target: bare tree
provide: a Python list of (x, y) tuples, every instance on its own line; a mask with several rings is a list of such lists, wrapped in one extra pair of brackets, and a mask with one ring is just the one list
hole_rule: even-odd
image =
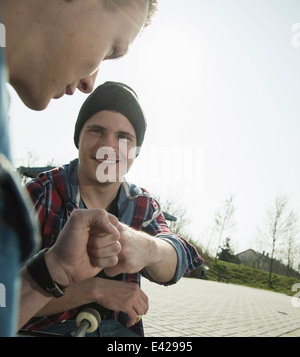
[[(288, 210), (288, 198), (285, 194), (280, 194), (276, 196), (274, 203), (267, 209), (266, 216), (263, 228), (259, 229), (259, 233), (263, 240), (268, 243), (269, 247), (271, 250), (270, 258), (269, 275), (269, 284), (271, 284), (272, 274), (273, 270), (273, 266), (276, 254), (278, 255), (278, 249), (283, 242), (290, 242), (289, 245), (288, 251), (292, 249), (292, 245), (294, 236), (293, 232), (295, 224), (295, 216), (294, 212)], [(292, 256), (290, 251), (288, 260), (289, 258), (290, 260)]]
[[(15, 169), (19, 172), (19, 173), (21, 177), (21, 182), (24, 186), (25, 185), (31, 180), (32, 180), (33, 176), (28, 177), (23, 173), (27, 171), (26, 169), (34, 168), (37, 164), (38, 158), (34, 150), (28, 150), (27, 148), (26, 155), (22, 158), (15, 159), (15, 164), (17, 163), (21, 165)], [(56, 161), (53, 157), (52, 159), (48, 160), (45, 165), (41, 166), (45, 169), (52, 167), (57, 165)], [(22, 170), (25, 169), (24, 171)]]
[(171, 231), (175, 234), (177, 234), (183, 236), (189, 235), (188, 231), (188, 227), (191, 222), (191, 220), (187, 217), (187, 213), (185, 208), (180, 205), (181, 204), (176, 203), (175, 199), (171, 199), (170, 197), (164, 198), (160, 196), (155, 196), (155, 197), (160, 204), (163, 211), (168, 214), (174, 217), (176, 220), (172, 221), (168, 221), (168, 226)]
[[(18, 159), (14, 158), (15, 166), (19, 166), (30, 167), (35, 165), (38, 159), (38, 157), (36, 153), (33, 149), (26, 149), (25, 155), (22, 157), (16, 158)], [(22, 176), (21, 179), (22, 184), (25, 185), (31, 179), (25, 176)]]
[(234, 197), (235, 196), (231, 195), (226, 199), (225, 200), (224, 205), (218, 210), (215, 212), (214, 227), (213, 229), (215, 233), (216, 232), (218, 239), (218, 243), (216, 253), (215, 260), (217, 260), (220, 246), (224, 233), (228, 234), (233, 230), (236, 225), (236, 222), (234, 221), (234, 217), (233, 217), (236, 210), (236, 207), (234, 203)]
[(295, 212), (291, 211), (288, 216), (287, 219), (287, 234), (286, 238), (285, 243), (283, 246), (283, 256), (285, 259), (287, 263), (287, 268), (286, 275), (289, 276), (290, 272), (294, 265), (296, 255), (298, 255), (297, 238), (299, 232), (298, 225), (298, 218)]
[(189, 230), (189, 226), (192, 220), (188, 217), (186, 209), (179, 203), (176, 200), (169, 197), (167, 198), (163, 198), (157, 195), (155, 197), (160, 204), (166, 218), (166, 213), (172, 216), (177, 219), (173, 221), (167, 220), (168, 226), (171, 232), (178, 235), (182, 237), (188, 241), (196, 248), (199, 253), (206, 261), (209, 259), (209, 255), (207, 251), (203, 247), (201, 243), (194, 239), (190, 231)]

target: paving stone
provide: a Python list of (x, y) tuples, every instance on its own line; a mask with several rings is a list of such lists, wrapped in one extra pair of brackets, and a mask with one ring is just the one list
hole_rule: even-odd
[(150, 282), (145, 279), (142, 280), (142, 288), (149, 298), (150, 308), (143, 320), (146, 336), (153, 337), (181, 337), (185, 336), (194, 337), (221, 337), (225, 336), (232, 337), (247, 337), (258, 336), (262, 337), (295, 336), (300, 336), (300, 307), (293, 307), (291, 297), (283, 294), (231, 284), (222, 283), (190, 278), (182, 278), (177, 284), (167, 287), (161, 286)]

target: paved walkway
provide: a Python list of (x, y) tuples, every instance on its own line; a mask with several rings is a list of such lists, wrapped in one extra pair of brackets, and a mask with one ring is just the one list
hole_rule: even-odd
[[(150, 302), (150, 308), (147, 314), (143, 319), (146, 337), (258, 337), (300, 336), (300, 307), (292, 306), (292, 297), (278, 293), (231, 284), (222, 283), (190, 278), (183, 278), (175, 285), (166, 287), (151, 283), (147, 280), (142, 279), (142, 288), (149, 298)], [(296, 305), (300, 305), (299, 298)]]

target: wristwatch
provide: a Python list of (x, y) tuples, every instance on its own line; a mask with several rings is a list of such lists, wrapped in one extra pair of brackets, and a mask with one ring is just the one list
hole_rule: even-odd
[(53, 281), (47, 267), (45, 260), (45, 254), (50, 248), (46, 248), (40, 251), (29, 260), (26, 265), (27, 269), (31, 276), (38, 284), (41, 288), (53, 296), (53, 297), (58, 298), (64, 295), (65, 287), (64, 287)]

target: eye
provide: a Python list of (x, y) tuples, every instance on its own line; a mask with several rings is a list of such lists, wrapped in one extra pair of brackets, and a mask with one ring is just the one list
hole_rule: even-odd
[(118, 138), (124, 140), (129, 140), (129, 137), (125, 134), (119, 134)]
[(104, 131), (100, 128), (93, 127), (95, 128), (89, 128), (89, 130), (87, 130), (91, 133), (96, 134), (102, 134), (103, 132)]
[(109, 54), (108, 53), (104, 60), (108, 60), (121, 58), (122, 57), (127, 53), (129, 48), (127, 44), (126, 46), (120, 42), (117, 41), (117, 44), (114, 45), (111, 50)]
[(104, 60), (109, 60), (116, 59), (120, 57), (118, 54), (117, 48), (115, 47), (113, 47), (109, 54), (106, 56)]

